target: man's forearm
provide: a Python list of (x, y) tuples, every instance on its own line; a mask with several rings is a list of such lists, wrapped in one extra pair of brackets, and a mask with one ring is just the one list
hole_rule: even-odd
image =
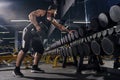
[(62, 31), (69, 32), (69, 30), (65, 28), (65, 27), (54, 20), (52, 20), (51, 23), (60, 30)]

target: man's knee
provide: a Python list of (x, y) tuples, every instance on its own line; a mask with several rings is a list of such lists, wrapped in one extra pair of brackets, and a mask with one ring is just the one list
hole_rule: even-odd
[(42, 55), (44, 52), (44, 48), (42, 48), (37, 51), (37, 52)]
[(28, 49), (26, 48), (22, 48), (21, 50), (25, 53), (27, 53)]

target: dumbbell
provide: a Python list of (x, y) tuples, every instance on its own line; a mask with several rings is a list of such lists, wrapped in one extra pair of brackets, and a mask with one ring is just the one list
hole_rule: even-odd
[(95, 32), (92, 36), (92, 38), (94, 41), (97, 37), (97, 34)]
[(116, 4), (116, 5), (111, 6), (109, 11), (110, 17), (112, 20), (113, 21), (119, 23), (120, 21), (120, 14), (119, 16), (120, 12), (120, 4)]
[(84, 36), (85, 34), (83, 29), (81, 28), (79, 28), (77, 32), (78, 32), (79, 36), (79, 38), (85, 37)]
[(54, 44), (51, 44), (50, 49), (54, 49), (56, 47), (56, 43), (52, 43)]
[(64, 43), (63, 38), (60, 39), (61, 45), (65, 44)]
[(103, 37), (104, 37), (108, 35), (108, 29), (101, 31), (102, 38)]
[(70, 34), (71, 40), (72, 41), (73, 41), (79, 38), (78, 32), (76, 31), (75, 31)]
[[(109, 35), (105, 37), (101, 40), (101, 44), (104, 52), (108, 55), (116, 54), (120, 51), (118, 50), (119, 48), (119, 44), (120, 46), (119, 41), (119, 32), (118, 34), (119, 30), (119, 26), (118, 24), (117, 26), (115, 26), (111, 28), (107, 29), (108, 34)], [(117, 27), (118, 26), (118, 29), (117, 28)]]
[(101, 25), (101, 28), (103, 28), (104, 31), (106, 29), (112, 27), (117, 24), (111, 20), (113, 19), (110, 18), (110, 14), (108, 13), (102, 12), (104, 13), (100, 13), (98, 17), (100, 25)]
[(100, 55), (101, 51), (99, 43), (97, 41), (93, 40), (91, 43), (91, 48), (92, 52), (96, 55)]
[(64, 37), (65, 40), (65, 44), (69, 43), (68, 36), (66, 34)]
[(114, 27), (107, 29), (108, 31), (108, 35), (116, 34), (115, 33), (115, 27)]
[(101, 42), (101, 44), (102, 48), (105, 53), (105, 54), (110, 55), (112, 55), (114, 52), (114, 44), (111, 39), (107, 38), (109, 37), (104, 37)]
[(114, 25), (115, 33), (119, 33), (120, 31), (120, 25), (116, 25), (115, 27)]
[(71, 34), (66, 35), (68, 36), (68, 41), (71, 42), (72, 42)]
[(100, 32), (97, 32), (96, 35), (98, 39), (99, 37), (99, 40), (102, 36), (101, 30)]
[(57, 41), (56, 42), (56, 48), (61, 46), (61, 41), (59, 40)]
[[(87, 41), (90, 42), (91, 41), (90, 36), (87, 36)], [(97, 35), (96, 34), (96, 36), (97, 36)]]

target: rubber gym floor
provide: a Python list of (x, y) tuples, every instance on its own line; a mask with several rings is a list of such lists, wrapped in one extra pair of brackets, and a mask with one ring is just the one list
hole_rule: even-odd
[[(15, 77), (13, 74), (14, 64), (8, 65), (10, 66), (2, 65), (1, 63), (0, 68), (0, 80), (120, 80), (120, 77), (116, 75), (109, 75), (109, 74), (105, 72), (97, 73), (95, 71), (89, 70), (82, 71), (82, 74), (78, 74), (78, 72), (76, 75), (76, 68), (73, 66), (68, 66), (65, 68), (60, 67), (54, 68), (53, 68), (51, 64), (45, 64), (41, 62), (40, 61), (39, 66), (40, 68), (46, 72), (42, 73), (31, 73), (30, 70), (31, 72), (31, 67), (28, 68), (30, 69), (25, 69), (24, 65), (23, 67), (22, 65), (21, 70), (24, 75), (24, 77), (22, 78)], [(111, 61), (106, 61), (107, 65), (106, 63), (107, 66), (112, 66), (109, 64), (113, 61), (109, 62)]]

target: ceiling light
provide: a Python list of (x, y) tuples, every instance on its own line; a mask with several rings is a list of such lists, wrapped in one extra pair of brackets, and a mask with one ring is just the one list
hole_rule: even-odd
[(10, 22), (30, 22), (30, 20), (10, 20)]
[(4, 39), (16, 39), (13, 37), (9, 38), (1, 38)]
[(9, 33), (11, 32), (0, 32), (0, 33), (4, 34)]
[(91, 22), (81, 21), (73, 21), (73, 23), (77, 23), (84, 24), (89, 23)]

